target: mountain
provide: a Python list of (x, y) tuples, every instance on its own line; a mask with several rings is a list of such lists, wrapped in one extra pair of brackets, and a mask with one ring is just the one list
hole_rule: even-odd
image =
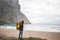
[(20, 10), (20, 5), (18, 4), (18, 0), (0, 0), (0, 24), (11, 24), (16, 23), (19, 19), (21, 21), (23, 18), (25, 22), (25, 24), (30, 24), (30, 22), (27, 18)]

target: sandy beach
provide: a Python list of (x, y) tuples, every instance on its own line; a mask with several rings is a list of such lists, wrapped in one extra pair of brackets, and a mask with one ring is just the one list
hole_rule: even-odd
[[(23, 34), (24, 32), (23, 37), (36, 37), (45, 39), (50, 40), (60, 40), (60, 32), (51, 32), (39, 31), (28, 31), (24, 30)], [(18, 37), (19, 31), (15, 29), (10, 29), (4, 28), (0, 28), (0, 38), (3, 37)]]

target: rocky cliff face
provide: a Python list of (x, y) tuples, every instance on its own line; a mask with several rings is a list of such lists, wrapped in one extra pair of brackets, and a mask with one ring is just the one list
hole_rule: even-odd
[(0, 24), (4, 23), (2, 24), (7, 23), (15, 23), (19, 20), (22, 21), (20, 20), (24, 19), (26, 24), (27, 24), (31, 22), (27, 19), (25, 15), (20, 12), (20, 5), (18, 4), (18, 0), (0, 0)]

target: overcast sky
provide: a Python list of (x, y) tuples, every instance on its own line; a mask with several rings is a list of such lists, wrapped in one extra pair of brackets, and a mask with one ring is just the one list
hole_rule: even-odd
[(21, 7), (21, 12), (26, 15), (30, 22), (33, 24), (39, 23), (40, 24), (60, 24), (60, 0), (19, 0), (19, 4), (21, 5), (20, 9)]

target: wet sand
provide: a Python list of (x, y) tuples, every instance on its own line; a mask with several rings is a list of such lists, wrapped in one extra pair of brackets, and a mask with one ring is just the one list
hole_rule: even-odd
[[(60, 40), (60, 32), (52, 32), (40, 31), (28, 31), (24, 30), (23, 34), (24, 32), (23, 36), (24, 38), (27, 37), (34, 37), (41, 38), (49, 40)], [(10, 29), (4, 28), (0, 28), (0, 38), (3, 37), (17, 37), (18, 38), (19, 31), (15, 29)]]

